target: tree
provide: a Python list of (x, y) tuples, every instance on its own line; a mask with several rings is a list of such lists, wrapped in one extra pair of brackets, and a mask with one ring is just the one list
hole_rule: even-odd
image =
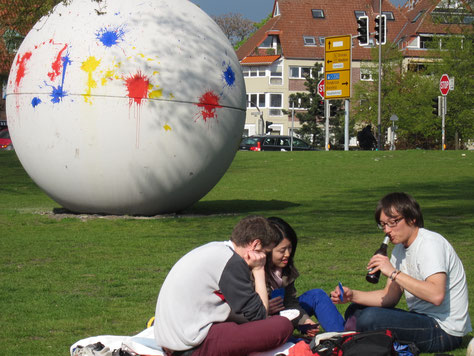
[(230, 41), (233, 46), (247, 38), (248, 36), (256, 30), (256, 28), (253, 21), (243, 18), (242, 14), (236, 13), (228, 13), (223, 15), (217, 16), (212, 16), (213, 19), (219, 26)]
[[(294, 93), (289, 96), (290, 106), (290, 110), (294, 102), (295, 110), (298, 110), (295, 115), (300, 123), (300, 127), (294, 131), (302, 137), (307, 139), (311, 142), (313, 146), (318, 146), (323, 147), (325, 134), (323, 129), (325, 120), (324, 105), (324, 100), (318, 95), (318, 83), (323, 77), (321, 70), (322, 64), (316, 62), (311, 69), (311, 74), (306, 76), (305, 86), (308, 91)], [(332, 134), (335, 140), (335, 146), (341, 145), (341, 136), (344, 143), (344, 130), (341, 126), (341, 115), (344, 111), (341, 100), (336, 100), (331, 102), (332, 106), (331, 109), (332, 113), (330, 121)], [(290, 115), (291, 111), (283, 110), (286, 115)]]
[(428, 69), (435, 79), (435, 84), (438, 88), (441, 75), (445, 73), (451, 78), (455, 79), (455, 87), (447, 96), (447, 110), (445, 126), (446, 128), (446, 141), (448, 145), (456, 149), (460, 149), (468, 139), (474, 138), (474, 99), (473, 95), (474, 81), (474, 35), (473, 26), (464, 29), (461, 35), (440, 38), (436, 38), (432, 43), (441, 43), (441, 49), (438, 47), (431, 51), (433, 60)]
[[(382, 47), (381, 127), (384, 134), (391, 124), (390, 117), (395, 114), (399, 117), (397, 133), (397, 147), (404, 148), (434, 148), (439, 146), (441, 141), (441, 133), (440, 122), (432, 112), (432, 98), (437, 96), (433, 78), (421, 72), (415, 72), (404, 70), (402, 53), (392, 46), (388, 44)], [(362, 127), (371, 124), (376, 127), (378, 119), (378, 49), (374, 48), (372, 52), (373, 61), (365, 64), (360, 68), (372, 77), (373, 81), (360, 81), (354, 85), (354, 98), (353, 115), (355, 119)]]

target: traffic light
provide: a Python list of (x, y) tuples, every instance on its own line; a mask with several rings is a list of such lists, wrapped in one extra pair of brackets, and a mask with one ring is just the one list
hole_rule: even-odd
[(272, 131), (272, 129), (270, 127), (273, 123), (274, 122), (266, 121), (265, 124), (265, 133), (268, 133)]
[(432, 111), (434, 115), (439, 116), (441, 115), (440, 104), (440, 98), (439, 96), (437, 97), (432, 99)]
[(386, 15), (377, 15), (375, 19), (375, 35), (376, 43), (378, 44), (382, 44), (382, 45), (386, 43), (386, 35), (387, 31), (386, 26)]
[(368, 16), (360, 16), (357, 20), (358, 27), (357, 30), (359, 34), (357, 37), (359, 42), (360, 47), (361, 46), (367, 46), (369, 43), (369, 31)]

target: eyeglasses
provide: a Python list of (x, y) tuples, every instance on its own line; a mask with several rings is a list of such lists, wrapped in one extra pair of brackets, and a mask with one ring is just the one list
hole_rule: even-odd
[(392, 228), (396, 227), (399, 222), (405, 218), (403, 217), (399, 217), (401, 218), (394, 219), (393, 221), (385, 223), (383, 222), (379, 222), (378, 224), (378, 228), (382, 230), (384, 230), (386, 226), (387, 227)]

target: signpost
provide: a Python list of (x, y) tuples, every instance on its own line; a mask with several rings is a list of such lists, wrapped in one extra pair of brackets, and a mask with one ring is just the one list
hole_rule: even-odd
[(336, 99), (349, 98), (351, 93), (351, 63), (352, 59), (351, 55), (352, 43), (352, 35), (344, 35), (342, 36), (333, 36), (325, 38), (325, 59), (324, 72), (325, 95), (325, 99)]
[[(450, 79), (448, 75), (447, 74), (443, 74), (440, 79), (439, 88), (442, 95), (442, 103), (441, 107), (442, 125), (442, 149), (444, 152), (445, 148), (445, 116), (447, 109), (447, 102), (446, 97), (449, 92), (451, 87), (450, 83)], [(453, 85), (454, 87), (454, 82)]]
[(324, 69), (324, 91), (326, 118), (326, 150), (329, 150), (329, 107), (328, 100), (333, 99), (345, 99), (345, 140), (344, 149), (349, 151), (349, 99), (351, 95), (351, 73), (352, 51), (352, 35), (343, 35), (341, 36), (333, 36), (325, 38)]

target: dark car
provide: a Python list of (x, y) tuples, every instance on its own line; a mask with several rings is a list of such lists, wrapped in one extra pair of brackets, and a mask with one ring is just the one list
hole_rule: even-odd
[(8, 129), (3, 129), (1, 130), (0, 131), (0, 150), (13, 150), (12, 140), (11, 140)]
[[(282, 135), (271, 135), (259, 136), (257, 135), (244, 138), (241, 142), (239, 148), (242, 150), (261, 151), (291, 151), (291, 137)], [(293, 137), (293, 150), (295, 151), (310, 150), (314, 150), (309, 144), (298, 138)]]

